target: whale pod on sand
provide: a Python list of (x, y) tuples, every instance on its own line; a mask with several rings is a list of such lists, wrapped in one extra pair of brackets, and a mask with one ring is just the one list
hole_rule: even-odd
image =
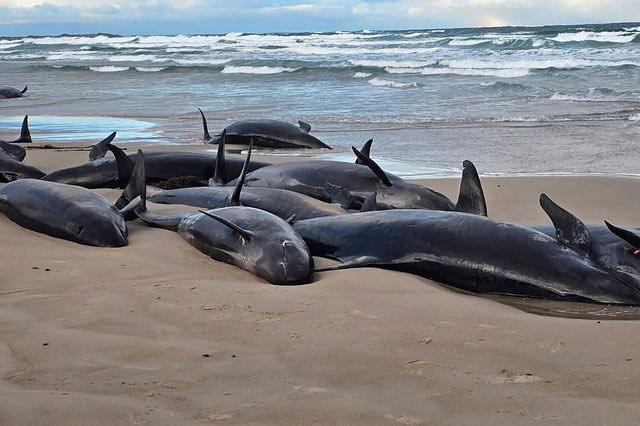
[[(594, 303), (640, 305), (640, 281), (636, 272), (623, 274), (617, 266), (607, 262), (607, 257), (595, 257), (591, 250), (593, 244), (580, 224), (572, 219), (553, 220), (559, 235), (551, 236), (534, 229), (465, 213), (419, 210), (389, 210), (354, 214), (338, 217), (326, 217), (298, 221), (293, 225), (307, 243), (313, 255), (339, 260), (342, 264), (329, 269), (375, 266), (412, 273), (470, 292), (509, 295)], [(541, 197), (541, 204), (550, 205), (545, 197)]]
[[(130, 195), (141, 195), (142, 202), (135, 212), (146, 224), (176, 231), (188, 242), (202, 252), (217, 260), (238, 266), (274, 284), (287, 285), (300, 284), (308, 282), (313, 272), (313, 260), (305, 243), (286, 221), (268, 212), (239, 205), (242, 180), (247, 170), (246, 166), (229, 202), (229, 206), (205, 211), (195, 214), (177, 214), (165, 216), (151, 213), (146, 208), (146, 193), (143, 154), (139, 151), (136, 165), (129, 184), (137, 189)], [(245, 164), (249, 163), (250, 151)]]
[(353, 151), (364, 164), (356, 164), (337, 161), (315, 160), (275, 164), (259, 169), (249, 174), (246, 179), (246, 186), (280, 188), (302, 193), (326, 202), (332, 202), (331, 188), (335, 186), (344, 189), (352, 195), (351, 209), (360, 209), (363, 202), (372, 193), (377, 193), (377, 202), (380, 209), (424, 209), (450, 211), (459, 211), (483, 215), (488, 214), (482, 188), (475, 166), (469, 160), (463, 163), (463, 171), (458, 201), (456, 205), (444, 195), (421, 185), (410, 183), (399, 177), (385, 172), (369, 157), (352, 147)]

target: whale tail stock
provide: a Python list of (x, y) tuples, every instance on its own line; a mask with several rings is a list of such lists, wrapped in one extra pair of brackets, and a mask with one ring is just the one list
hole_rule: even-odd
[(463, 169), (458, 200), (455, 207), (455, 211), (486, 216), (487, 216), (487, 209), (486, 202), (481, 183), (476, 169), (473, 163), (466, 159), (463, 163)]
[(22, 94), (23, 94), (27, 92), (28, 87), (27, 85), (23, 88), (24, 89), (19, 92)]

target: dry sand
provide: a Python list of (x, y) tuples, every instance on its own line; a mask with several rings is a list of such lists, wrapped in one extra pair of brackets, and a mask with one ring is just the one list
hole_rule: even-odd
[[(0, 215), (0, 231), (3, 241), (0, 271), (0, 424), (200, 424), (204, 423), (281, 424), (637, 424), (640, 420), (640, 334), (638, 322), (557, 318), (534, 315), (485, 298), (453, 292), (433, 282), (406, 274), (369, 268), (317, 274), (312, 284), (295, 287), (275, 287), (238, 268), (211, 260), (171, 232), (130, 223), (130, 246), (114, 249), (88, 247), (27, 231)], [(639, 225), (640, 179), (599, 177), (484, 178), (491, 216), (524, 224), (548, 222), (536, 201), (542, 190), (588, 222), (599, 223), (604, 217), (622, 225)], [(86, 153), (29, 150), (27, 161), (48, 171), (86, 159)], [(456, 199), (458, 179), (438, 179), (423, 182)], [(100, 191), (113, 198), (119, 191)]]

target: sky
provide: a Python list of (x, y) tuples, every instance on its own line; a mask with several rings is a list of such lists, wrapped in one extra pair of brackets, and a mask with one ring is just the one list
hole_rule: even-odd
[(640, 21), (640, 0), (367, 0), (124, 0), (0, 0), (0, 35), (11, 35), (109, 32), (123, 34), (179, 34), (245, 32), (289, 32), (382, 29), (403, 29), (488, 26), (635, 22)]

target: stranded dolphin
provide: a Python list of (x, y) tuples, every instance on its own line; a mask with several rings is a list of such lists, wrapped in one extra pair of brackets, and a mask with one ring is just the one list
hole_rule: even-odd
[(106, 247), (118, 247), (127, 245), (127, 227), (123, 216), (136, 205), (136, 200), (124, 209), (119, 210), (106, 199), (93, 191), (81, 187), (31, 179), (24, 179), (9, 183), (0, 188), (0, 211), (4, 212), (12, 221), (24, 227), (41, 233), (87, 245)]
[[(332, 149), (332, 148), (310, 134), (311, 126), (307, 123), (299, 121), (299, 127), (286, 122), (275, 120), (245, 120), (232, 123), (224, 129), (228, 139), (228, 143), (242, 145), (248, 145), (252, 140), (255, 146), (274, 148), (321, 148)], [(220, 142), (222, 135), (216, 135), (212, 138), (209, 134), (206, 119), (202, 111), (199, 108), (202, 118), (204, 133), (203, 141), (206, 143), (216, 144)]]
[(0, 99), (11, 98), (15, 98), (22, 97), (27, 90), (27, 86), (25, 86), (23, 90), (19, 90), (13, 87), (7, 86), (0, 86)]
[[(168, 151), (147, 153), (145, 157), (147, 176), (147, 182), (152, 184), (174, 178), (190, 176), (200, 180), (205, 185), (210, 178), (214, 177), (217, 156), (206, 153)], [(103, 157), (110, 144), (110, 140), (105, 143), (113, 134), (93, 148), (89, 156), (94, 160), (81, 165), (59, 170), (51, 173), (44, 177), (43, 180), (82, 186), (88, 188), (109, 188), (126, 186), (128, 178), (118, 177), (118, 167), (114, 157)], [(226, 182), (237, 177), (240, 173), (243, 161), (236, 158), (224, 158), (220, 160), (224, 165), (225, 172), (221, 179)], [(251, 171), (269, 164), (260, 162), (253, 162), (250, 166)], [(128, 155), (132, 168), (137, 158), (137, 154)]]
[[(206, 211), (196, 214), (182, 214), (163, 216), (150, 213), (145, 206), (146, 190), (145, 186), (143, 154), (139, 151), (136, 166), (129, 185), (135, 188), (134, 195), (139, 194), (143, 200), (135, 213), (147, 224), (176, 231), (193, 246), (214, 259), (240, 267), (274, 284), (290, 285), (308, 282), (313, 271), (313, 260), (305, 243), (287, 222), (268, 212), (239, 205), (242, 177), (239, 181), (230, 202), (230, 206)], [(246, 164), (251, 156), (249, 151)], [(242, 176), (246, 173), (246, 165)]]
[[(487, 211), (481, 184), (476, 169), (470, 161), (465, 161), (464, 165), (459, 197), (457, 205), (442, 194), (420, 185), (410, 183), (399, 177), (385, 172), (371, 159), (352, 146), (354, 152), (365, 165), (337, 161), (319, 160), (304, 161), (276, 164), (262, 168), (247, 175), (246, 183), (247, 187), (266, 187), (286, 189), (302, 193), (329, 203), (332, 198), (329, 188), (335, 186), (343, 188), (353, 196), (352, 208), (359, 209), (363, 201), (372, 193), (377, 193), (377, 202), (380, 209), (406, 208), (450, 211), (454, 210), (477, 214), (486, 215)], [(334, 185), (327, 188), (327, 184)]]
[(6, 141), (0, 140), (0, 152), (3, 152), (18, 161), (22, 161), (27, 153), (24, 148), (18, 145), (13, 144), (20, 143), (31, 143), (32, 141), (28, 125), (28, 115), (25, 115), (22, 124), (20, 136), (18, 139), (11, 141)]
[[(349, 211), (336, 205), (322, 202), (306, 195), (279, 188), (253, 187), (247, 187), (242, 190), (240, 201), (243, 206), (252, 207), (267, 211), (283, 219), (287, 219), (294, 215), (297, 220), (325, 216), (345, 214)], [(227, 207), (236, 189), (232, 186), (220, 186), (218, 172), (224, 164), (216, 164), (216, 173), (209, 187), (182, 188), (155, 193), (148, 198), (151, 202), (165, 204), (181, 204), (211, 209)], [(340, 198), (339, 196), (349, 197), (346, 193), (336, 187), (336, 202), (343, 202), (349, 198)], [(226, 138), (224, 134), (218, 146), (218, 158), (222, 158)], [(347, 208), (350, 203), (346, 203)]]
[(344, 263), (331, 269), (366, 266), (377, 266), (411, 273), (471, 292), (522, 296), (571, 301), (636, 305), (640, 304), (640, 279), (629, 274), (623, 275), (609, 265), (604, 265), (588, 251), (591, 243), (578, 223), (568, 221), (555, 225), (564, 229), (556, 238), (530, 228), (463, 213), (419, 210), (390, 210), (354, 214), (338, 217), (325, 217), (295, 222), (294, 227), (307, 243), (313, 255), (335, 259)]
[(30, 178), (37, 179), (44, 177), (45, 173), (35, 167), (29, 165), (21, 162), (10, 156), (0, 151), (0, 182), (9, 182), (17, 180)]

